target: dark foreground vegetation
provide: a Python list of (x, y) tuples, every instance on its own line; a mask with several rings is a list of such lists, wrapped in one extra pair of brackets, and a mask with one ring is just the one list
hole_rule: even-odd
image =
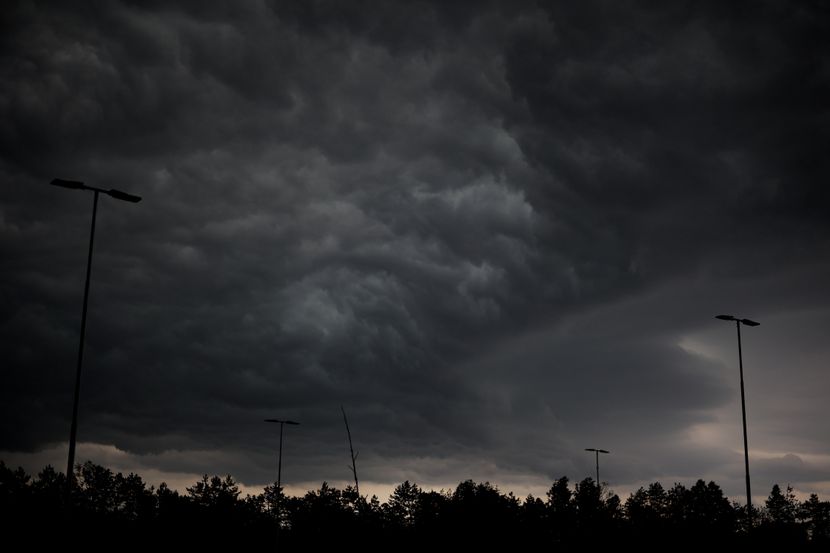
[(587, 478), (572, 486), (566, 477), (555, 481), (543, 499), (530, 496), (522, 500), (487, 483), (463, 482), (452, 491), (425, 491), (407, 481), (399, 485), (386, 503), (358, 496), (353, 487), (340, 490), (325, 484), (301, 497), (285, 497), (272, 485), (259, 495), (242, 497), (232, 477), (205, 476), (182, 494), (165, 486), (148, 487), (138, 475), (117, 473), (89, 462), (78, 466), (71, 508), (66, 507), (64, 475), (47, 466), (33, 479), (21, 469), (12, 470), (0, 461), (0, 499), (4, 544), (23, 544), (28, 549), (43, 546), (71, 546), (87, 550), (110, 550), (226, 548), (234, 551), (252, 548), (295, 550), (337, 549), (386, 550), (438, 550), (500, 547), (515, 550), (538, 547), (550, 551), (634, 546), (637, 550), (694, 549), (718, 546), (753, 546), (791, 550), (830, 551), (830, 504), (814, 495), (800, 503), (790, 490), (774, 486), (764, 506), (754, 512), (752, 525), (748, 527), (745, 509), (729, 502), (717, 484), (700, 480), (690, 488), (677, 484), (666, 490), (658, 482), (634, 492), (625, 502)]

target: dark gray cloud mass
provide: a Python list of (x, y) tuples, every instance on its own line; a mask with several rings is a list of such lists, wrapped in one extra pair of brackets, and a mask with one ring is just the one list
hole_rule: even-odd
[(730, 311), (764, 322), (745, 336), (751, 446), (764, 494), (773, 482), (795, 482), (800, 490), (830, 492), (830, 436), (827, 431), (830, 204), (827, 187), (830, 102), (830, 19), (823, 3), (741, 2), (719, 5), (594, 2), (166, 2), (12, 3), (2, 17), (0, 60), (0, 251), (0, 343), (4, 352), (0, 448), (8, 458), (56, 447), (68, 433), (91, 197), (46, 185), (55, 175), (141, 194), (140, 205), (100, 199), (81, 411), (80, 441), (125, 450), (140, 469), (172, 473), (231, 472), (252, 486), (272, 479), (274, 433), (259, 420), (278, 415), (303, 421), (291, 434), (291, 481), (347, 480), (339, 405), (346, 406), (359, 447), (364, 480), (382, 485), (408, 479), (439, 486), (471, 478), (532, 487), (564, 474), (580, 479), (592, 469), (584, 447), (612, 448), (607, 478), (622, 490), (648, 480), (718, 479), (732, 495), (741, 493), (742, 467), (734, 331), (711, 316)]

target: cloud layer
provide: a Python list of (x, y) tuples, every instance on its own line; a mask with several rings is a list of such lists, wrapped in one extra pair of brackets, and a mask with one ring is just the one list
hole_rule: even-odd
[[(0, 450), (38, 451), (63, 441), (67, 434), (91, 197), (45, 185), (55, 175), (143, 195), (137, 206), (102, 198), (98, 220), (81, 416), (81, 439), (143, 456), (160, 472), (233, 472), (250, 485), (271, 479), (275, 429), (258, 422), (273, 416), (302, 420), (290, 435), (295, 481), (346, 479), (340, 404), (346, 405), (368, 479), (384, 484), (408, 478), (436, 486), (466, 478), (543, 482), (565, 473), (577, 479), (591, 470), (584, 446), (614, 450), (608, 481), (624, 486), (647, 480), (711, 476), (739, 495), (742, 472), (733, 330), (710, 318), (723, 310), (764, 321), (745, 335), (752, 435), (764, 479), (827, 489), (826, 370), (828, 353), (821, 338), (828, 321), (828, 127), (827, 10), (772, 2), (712, 7), (553, 3), (303, 2), (136, 4), (130, 2), (75, 5), (20, 2), (3, 21), (0, 152), (0, 247), (3, 251), (1, 340), (5, 358)], [(222, 452), (210, 466), (196, 459), (204, 451)], [(790, 456), (809, 455), (808, 471)]]

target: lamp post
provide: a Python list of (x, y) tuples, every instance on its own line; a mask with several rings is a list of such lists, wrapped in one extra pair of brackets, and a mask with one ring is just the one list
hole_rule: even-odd
[(281, 499), (282, 495), (281, 482), (281, 465), (283, 436), (283, 429), (285, 424), (292, 425), (299, 425), (299, 423), (291, 420), (269, 419), (265, 419), (265, 422), (280, 424), (280, 436), (278, 460), (278, 475), (276, 495), (276, 499), (277, 503), (276, 507), (277, 523), (277, 529), (276, 533), (277, 541), (277, 550), (280, 550), (281, 512)]
[(733, 321), (736, 323), (738, 342), (739, 363), (741, 402), (743, 430), (743, 436), (745, 459), (745, 472), (747, 503), (747, 517), (751, 522), (751, 510), (752, 512), (748, 448), (745, 399), (743, 369), (742, 364), (741, 329), (741, 324), (752, 327), (759, 326), (760, 323), (747, 319), (740, 319), (731, 315), (717, 315), (717, 319), (728, 321)]
[(294, 421), (288, 420), (270, 419), (266, 419), (265, 422), (274, 423), (280, 423), (280, 440), (279, 444), (278, 465), (278, 474), (277, 487), (281, 492), (281, 461), (282, 455), (283, 433), (283, 428), (285, 424), (294, 425), (299, 425), (299, 423)]
[(74, 463), (78, 418), (78, 409), (85, 338), (85, 332), (92, 262), (93, 246), (99, 193), (103, 193), (113, 198), (127, 202), (136, 203), (141, 201), (141, 197), (114, 189), (107, 190), (87, 185), (82, 182), (55, 178), (50, 183), (51, 185), (78, 190), (90, 190), (94, 192), (93, 206), (84, 292), (80, 333), (75, 382), (73, 408), (66, 476), (66, 493), (68, 506), (72, 486), (74, 479)]
[(611, 452), (603, 449), (590, 448), (586, 448), (585, 451), (595, 452), (596, 456), (596, 469), (597, 489), (600, 490), (599, 467), (599, 453), (608, 454)]

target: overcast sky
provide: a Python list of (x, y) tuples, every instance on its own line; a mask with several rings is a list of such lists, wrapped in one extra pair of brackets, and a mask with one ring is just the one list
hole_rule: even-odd
[(56, 176), (142, 195), (139, 205), (100, 197), (79, 422), (79, 462), (87, 459), (182, 486), (203, 473), (231, 474), (251, 489), (274, 480), (279, 429), (262, 418), (291, 418), (302, 426), (286, 428), (282, 478), (292, 492), (350, 479), (348, 449), (340, 405), (348, 411), (364, 491), (380, 493), (405, 479), (438, 489), (468, 478), (496, 483), (503, 491), (543, 493), (562, 474), (577, 481), (594, 473), (590, 446), (612, 450), (602, 461), (602, 479), (620, 493), (652, 481), (693, 483), (697, 478), (715, 479), (736, 500), (745, 492), (735, 325), (713, 319), (722, 312), (762, 322), (742, 331), (753, 492), (761, 499), (775, 482), (830, 497), (830, 188), (830, 13), (821, 2), (656, 3), (652, 2), (297, 2), (14, 2), (4, 8), (0, 38), (0, 352), (0, 456), (9, 464), (65, 467), (92, 195), (47, 185)]

